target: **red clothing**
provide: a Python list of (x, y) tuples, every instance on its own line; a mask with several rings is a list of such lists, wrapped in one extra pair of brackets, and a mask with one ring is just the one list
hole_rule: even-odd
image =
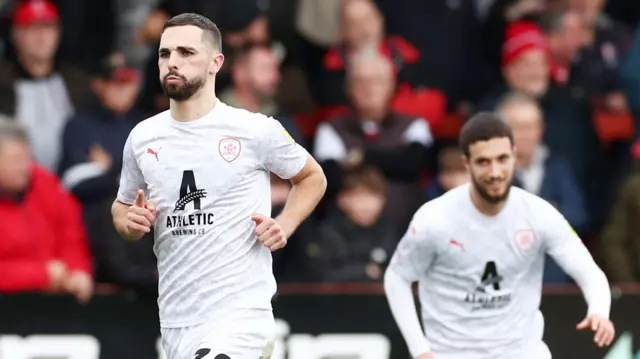
[(82, 220), (82, 212), (79, 203), (61, 185), (56, 177), (41, 167), (33, 166), (30, 188), (20, 201), (4, 197), (0, 199), (0, 292), (12, 292), (38, 290), (43, 290), (49, 288), (49, 280), (47, 270), (47, 263), (52, 260), (59, 260), (66, 264), (68, 271), (83, 271), (91, 274), (91, 264), (86, 233)]

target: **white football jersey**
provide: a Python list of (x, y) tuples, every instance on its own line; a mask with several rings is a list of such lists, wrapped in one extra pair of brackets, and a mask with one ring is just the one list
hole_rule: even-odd
[(138, 124), (131, 132), (124, 148), (123, 164), (117, 200), (128, 205), (134, 203), (138, 189), (143, 189), (148, 199), (156, 201), (157, 217), (154, 226), (155, 238), (154, 251), (158, 259), (160, 324), (165, 328), (190, 326), (213, 320), (233, 308), (250, 308), (271, 309), (271, 300), (276, 288), (270, 251), (258, 242), (251, 216), (255, 213), (271, 215), (270, 171), (286, 180), (297, 175), (307, 161), (308, 153), (292, 139), (280, 123), (272, 118), (231, 107), (219, 101), (211, 112), (200, 119), (189, 122), (180, 122), (173, 119), (168, 110)]
[(417, 211), (407, 232), (399, 244), (389, 267), (409, 282), (419, 282), (419, 296), (424, 330), (436, 358), (495, 359), (517, 359), (526, 357), (526, 351), (541, 341), (543, 332), (543, 319), (539, 309), (541, 297), (545, 253), (549, 253), (562, 264), (566, 255), (586, 250), (582, 242), (562, 215), (547, 201), (514, 186), (503, 210), (496, 216), (486, 216), (479, 212), (470, 199), (470, 184), (465, 184), (424, 205)]

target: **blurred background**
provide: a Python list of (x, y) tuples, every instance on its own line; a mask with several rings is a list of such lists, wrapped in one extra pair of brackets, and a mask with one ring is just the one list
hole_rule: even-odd
[[(280, 340), (274, 358), (408, 358), (406, 347), (390, 315), (380, 284), (387, 264), (414, 211), (423, 203), (469, 180), (455, 142), (463, 121), (479, 111), (499, 111), (512, 126), (518, 148), (516, 185), (551, 201), (573, 226), (616, 287), (612, 315), (621, 336), (611, 351), (595, 349), (588, 337), (573, 332), (585, 309), (579, 291), (549, 257), (545, 268), (543, 308), (547, 321), (547, 341), (556, 358), (633, 359), (640, 346), (633, 334), (640, 335), (640, 291), (634, 283), (640, 280), (640, 141), (640, 0), (32, 0), (22, 1), (0, 0), (0, 359), (67, 358), (163, 358), (158, 346), (157, 281), (152, 235), (132, 244), (120, 239), (111, 224), (110, 207), (117, 190), (123, 145), (131, 129), (140, 121), (169, 108), (158, 81), (157, 49), (164, 22), (182, 12), (197, 12), (210, 18), (222, 29), (225, 63), (217, 81), (217, 94), (226, 104), (273, 116), (323, 165), (329, 185), (325, 198), (313, 216), (300, 227), (285, 249), (274, 253), (274, 271), (281, 288), (274, 301)], [(273, 215), (281, 211), (290, 190), (289, 183), (272, 176)]]

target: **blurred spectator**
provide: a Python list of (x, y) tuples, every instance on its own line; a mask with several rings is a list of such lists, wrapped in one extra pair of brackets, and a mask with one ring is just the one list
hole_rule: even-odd
[(504, 83), (492, 91), (478, 106), (481, 111), (493, 110), (504, 93), (515, 91), (538, 99), (545, 95), (549, 87), (550, 71), (547, 43), (543, 34), (536, 24), (526, 21), (513, 22), (507, 29), (502, 51), (502, 72)]
[(302, 144), (303, 141), (295, 124), (291, 118), (283, 113), (275, 101), (275, 97), (280, 80), (279, 62), (276, 55), (270, 47), (262, 46), (252, 46), (239, 53), (232, 67), (232, 85), (219, 95), (220, 100), (234, 107), (245, 109), (252, 112), (257, 112), (277, 118), (297, 142)]
[(122, 159), (122, 149), (130, 132), (137, 123), (145, 118), (144, 114), (135, 107), (140, 91), (141, 76), (138, 71), (128, 66), (123, 54), (113, 54), (99, 64), (92, 82), (93, 91), (99, 100), (95, 105), (79, 109), (71, 121), (66, 126), (63, 133), (63, 156), (60, 167), (60, 171), (63, 183), (86, 207), (94, 203), (100, 203), (106, 199), (112, 199), (118, 188), (118, 177)]
[(134, 105), (139, 96), (141, 84), (141, 77), (138, 71), (129, 66), (123, 54), (115, 53), (102, 61), (96, 69), (95, 76), (92, 82), (94, 92), (99, 100), (95, 105), (82, 109), (67, 125), (64, 132), (64, 154), (61, 168), (62, 182), (83, 204), (85, 222), (87, 226), (96, 265), (96, 281), (116, 284), (142, 291), (155, 293), (157, 284), (156, 263), (152, 252), (153, 236), (148, 235), (135, 242), (128, 242), (121, 239), (113, 227), (110, 214), (110, 207), (117, 193), (119, 174), (122, 164), (122, 149), (130, 132), (137, 123), (145, 118), (144, 114)]
[(29, 291), (63, 292), (73, 294), (80, 302), (85, 303), (91, 298), (93, 290), (91, 266), (84, 227), (82, 221), (80, 206), (71, 195), (66, 192), (53, 174), (32, 162), (31, 151), (26, 132), (22, 127), (14, 122), (2, 120), (0, 124), (0, 204), (0, 272), (0, 291), (7, 293)]
[(0, 72), (0, 112), (15, 118), (25, 126), (32, 142), (34, 156), (36, 160), (49, 170), (56, 171), (59, 163), (62, 148), (61, 139), (64, 126), (75, 109), (87, 103), (90, 95), (88, 80), (78, 69), (55, 60), (60, 36), (59, 16), (56, 7), (48, 0), (30, 0), (20, 4), (14, 13), (12, 34), (17, 57), (2, 66)]
[(640, 142), (636, 142), (632, 149), (632, 153), (634, 160), (634, 170), (628, 177), (619, 190), (618, 197), (610, 217), (603, 231), (601, 247), (609, 278), (612, 282), (621, 283), (640, 282), (640, 242), (637, 238), (640, 228), (640, 175), (639, 168), (640, 152)]
[[(493, 85), (494, 81), (499, 82), (500, 65), (505, 66), (504, 61), (501, 61), (501, 54), (503, 51), (503, 44), (507, 42), (510, 37), (513, 41), (514, 35), (507, 32), (513, 32), (515, 28), (510, 29), (510, 24), (515, 23), (525, 24), (536, 21), (540, 13), (546, 9), (546, 0), (496, 0), (492, 4), (487, 17), (484, 23), (484, 48), (489, 67), (489, 82)], [(512, 43), (509, 52), (516, 52), (520, 45)]]
[(355, 170), (345, 175), (344, 185), (337, 198), (337, 210), (331, 213), (325, 221), (319, 226), (319, 258), (322, 264), (323, 280), (327, 282), (348, 282), (381, 281), (384, 271), (398, 240), (396, 232), (388, 217), (383, 214), (386, 195), (386, 184), (383, 176), (376, 170), (369, 168)]
[(555, 206), (578, 232), (583, 232), (588, 220), (581, 191), (569, 165), (562, 157), (550, 151), (548, 147), (542, 143), (544, 128), (543, 114), (536, 101), (521, 94), (510, 94), (503, 99), (499, 105), (498, 110), (511, 127), (513, 131), (515, 144), (517, 149), (516, 174), (516, 185), (543, 198)]
[(400, 228), (405, 229), (414, 211), (424, 202), (422, 197), (415, 194), (420, 192), (420, 176), (425, 167), (427, 152), (433, 141), (428, 123), (424, 119), (405, 116), (392, 111), (389, 106), (394, 87), (394, 75), (392, 65), (388, 59), (376, 52), (363, 51), (352, 58), (348, 71), (347, 84), (353, 111), (347, 116), (322, 125), (318, 128), (314, 154), (317, 160), (322, 163), (329, 182), (328, 193), (329, 199), (340, 190), (343, 169), (366, 165), (379, 169), (384, 175), (389, 183), (387, 210)]
[(319, 84), (311, 87), (316, 91), (316, 101), (323, 106), (336, 106), (345, 105), (347, 101), (345, 90), (345, 70), (351, 56), (361, 50), (371, 49), (378, 52), (389, 59), (393, 65), (393, 70), (400, 83), (404, 83), (416, 76), (410, 76), (411, 64), (415, 64), (419, 58), (419, 51), (400, 36), (386, 36), (384, 26), (384, 18), (372, 0), (349, 0), (342, 3), (340, 14), (341, 41), (336, 45), (330, 48), (324, 58), (324, 71)]
[(609, 144), (602, 139), (599, 123), (603, 122), (600, 104), (593, 99), (607, 95), (600, 90), (607, 79), (602, 75), (594, 76), (593, 68), (602, 68), (601, 56), (585, 56), (588, 52), (587, 31), (583, 17), (580, 13), (570, 10), (563, 12), (551, 12), (541, 17), (540, 24), (546, 35), (550, 50), (552, 65), (552, 86), (542, 101), (546, 126), (544, 141), (551, 151), (564, 157), (572, 167), (583, 192), (589, 215), (589, 232), (594, 234), (600, 231), (609, 212), (612, 187), (618, 171), (607, 148)]
[(469, 172), (467, 170), (462, 159), (462, 153), (456, 144), (450, 144), (442, 147), (438, 154), (438, 161), (437, 176), (427, 189), (427, 200), (432, 200), (440, 196), (450, 190), (465, 183), (469, 182), (470, 178)]
[[(499, 111), (512, 128), (517, 151), (515, 185), (539, 196), (554, 205), (578, 233), (584, 231), (588, 220), (581, 192), (570, 167), (562, 157), (553, 153), (541, 142), (543, 134), (543, 123), (542, 112), (536, 101), (520, 94), (516, 94), (507, 96), (499, 105)], [(544, 281), (548, 283), (567, 283), (570, 279), (551, 257), (547, 256), (545, 266)]]

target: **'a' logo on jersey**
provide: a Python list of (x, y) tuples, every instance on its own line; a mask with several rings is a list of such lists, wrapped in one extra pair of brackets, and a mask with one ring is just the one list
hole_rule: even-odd
[(204, 189), (198, 189), (196, 186), (195, 176), (193, 170), (185, 170), (183, 174), (179, 191), (180, 197), (176, 202), (173, 213), (184, 211), (189, 204), (193, 206), (194, 212), (183, 215), (168, 215), (166, 218), (166, 228), (170, 229), (173, 236), (193, 235), (204, 235), (209, 227), (214, 224), (214, 214), (202, 210), (202, 199), (206, 198), (207, 194)]
[(174, 212), (181, 211), (185, 210), (186, 205), (192, 202), (195, 210), (201, 210), (201, 199), (206, 197), (206, 191), (203, 189), (198, 189), (196, 186), (194, 174), (192, 170), (188, 170), (183, 172), (180, 190), (180, 196), (179, 200), (175, 204)]

